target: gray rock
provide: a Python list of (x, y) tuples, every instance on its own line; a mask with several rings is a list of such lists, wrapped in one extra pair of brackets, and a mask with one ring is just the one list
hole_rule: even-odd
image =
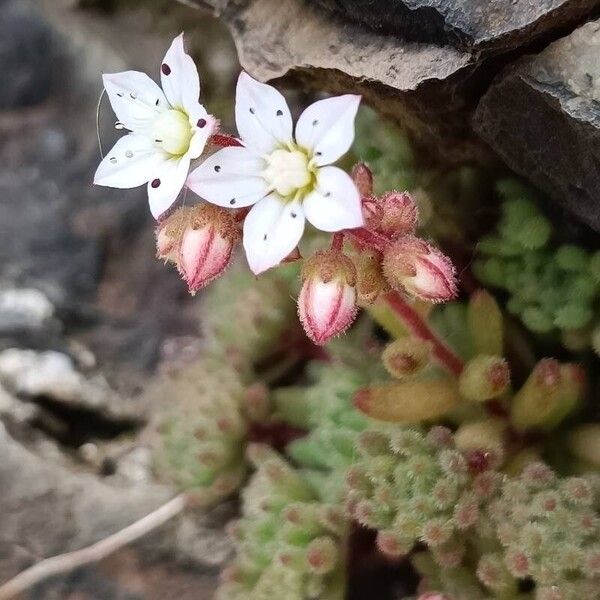
[(593, 21), (581, 27), (568, 36), (552, 44), (538, 55), (524, 59), (509, 68), (498, 77), (478, 105), (474, 120), (475, 128), (512, 169), (528, 178), (555, 200), (597, 231), (600, 231), (600, 82), (600, 21)]
[(0, 352), (0, 382), (19, 395), (36, 400), (41, 398), (46, 403), (67, 405), (71, 410), (83, 409), (89, 413), (95, 413), (108, 420), (137, 422), (144, 417), (141, 408), (135, 400), (127, 400), (113, 391), (102, 375), (87, 377), (77, 371), (71, 358), (63, 353), (52, 351), (42, 352), (13, 348)]
[(471, 78), (478, 62), (470, 54), (453, 48), (405, 41), (400, 38), (371, 31), (350, 23), (336, 20), (301, 0), (250, 0), (244, 3), (233, 0), (208, 0), (230, 26), (236, 42), (241, 64), (249, 73), (263, 81), (283, 78), (302, 87), (334, 93), (353, 92), (362, 94), (364, 99), (381, 113), (391, 117), (412, 133), (422, 146), (446, 158), (446, 162), (459, 162), (467, 156), (481, 156), (486, 153), (467, 127), (469, 86), (475, 85)]
[[(0, 581), (4, 581), (41, 558), (87, 546), (119, 530), (164, 504), (175, 492), (167, 487), (148, 484), (118, 485), (86, 473), (73, 471), (47, 457), (42, 458), (34, 454), (12, 438), (0, 422), (0, 519), (1, 542), (0, 547)], [(231, 506), (225, 505), (203, 515), (185, 514), (165, 525), (136, 544), (143, 548), (148, 557), (168, 556), (172, 559), (193, 564), (198, 568), (213, 570), (222, 565), (231, 556), (231, 545), (223, 530), (223, 525), (233, 515)]]
[(461, 0), (309, 0), (354, 21), (367, 25), (379, 32), (390, 33), (405, 39), (451, 45), (472, 50), (487, 50), (502, 51), (511, 50), (521, 45), (529, 45), (536, 39), (558, 29), (578, 22), (598, 4), (595, 0), (472, 0), (468, 2)]

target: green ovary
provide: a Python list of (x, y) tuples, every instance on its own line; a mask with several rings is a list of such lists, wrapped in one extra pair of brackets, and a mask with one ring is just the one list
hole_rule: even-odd
[(187, 115), (179, 110), (170, 109), (160, 114), (154, 123), (153, 128), (153, 136), (156, 144), (170, 154), (176, 156), (180, 156), (184, 154), (188, 151), (193, 132)]

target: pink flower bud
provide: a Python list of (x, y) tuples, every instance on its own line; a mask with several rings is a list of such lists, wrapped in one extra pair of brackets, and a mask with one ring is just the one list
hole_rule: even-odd
[(383, 266), (384, 275), (393, 289), (404, 291), (419, 298), (433, 302), (442, 302), (453, 298), (457, 292), (455, 276), (455, 270), (449, 258), (432, 245), (414, 236), (405, 236), (390, 244), (384, 253)]
[(364, 163), (357, 163), (352, 169), (351, 176), (362, 198), (363, 197), (370, 197), (373, 193), (373, 174), (369, 167)]
[(445, 595), (438, 592), (428, 592), (419, 596), (418, 600), (452, 600), (450, 596)]
[(187, 224), (182, 234), (179, 248), (178, 267), (192, 294), (209, 283), (224, 272), (231, 259), (233, 248), (239, 236), (238, 230), (232, 213), (210, 204), (202, 203), (191, 208)]
[(182, 207), (178, 209), (167, 218), (161, 221), (157, 227), (155, 232), (156, 238), (157, 258), (167, 261), (176, 263), (179, 255), (179, 246), (181, 241), (181, 237), (189, 219), (190, 209)]
[(418, 208), (416, 203), (412, 196), (407, 192), (402, 193), (395, 191), (391, 191), (382, 196), (379, 200), (379, 204), (382, 214), (377, 228), (379, 232), (391, 239), (396, 239), (402, 236), (414, 233), (418, 220)]
[(315, 343), (321, 345), (330, 339), (346, 330), (353, 322), (357, 314), (356, 297), (356, 270), (351, 260), (339, 251), (332, 250), (318, 252), (305, 262), (302, 275), (303, 285), (298, 300), (298, 315), (309, 338)]

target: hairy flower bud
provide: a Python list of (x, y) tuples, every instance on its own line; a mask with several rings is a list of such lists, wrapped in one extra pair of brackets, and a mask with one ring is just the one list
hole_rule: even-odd
[(510, 371), (506, 360), (498, 356), (479, 355), (469, 361), (465, 366), (459, 378), (459, 388), (462, 395), (465, 399), (475, 402), (484, 402), (491, 399), (496, 398), (505, 392), (510, 382)]
[(363, 305), (368, 305), (372, 304), (376, 301), (380, 294), (387, 290), (388, 286), (382, 272), (381, 263), (381, 257), (379, 252), (366, 250), (356, 256), (355, 260), (357, 275), (357, 281), (356, 286), (358, 301)]
[(181, 207), (174, 212), (167, 218), (161, 221), (156, 228), (155, 232), (157, 252), (157, 258), (167, 261), (177, 263), (182, 234), (189, 220), (190, 213), (192, 209), (189, 207)]
[(305, 262), (302, 273), (303, 285), (298, 298), (298, 313), (302, 324), (309, 338), (315, 343), (321, 345), (333, 337), (345, 331), (353, 322), (357, 314), (356, 297), (356, 270), (351, 260), (341, 252), (334, 250), (319, 251)]
[(408, 192), (402, 192), (392, 191), (387, 193), (380, 198), (378, 203), (381, 208), (381, 216), (377, 228), (378, 232), (391, 239), (396, 239), (402, 236), (414, 233), (419, 217), (417, 204)]
[(178, 258), (178, 267), (192, 294), (221, 275), (230, 262), (234, 245), (238, 239), (239, 233), (232, 213), (211, 204), (203, 203), (190, 208), (180, 240)]
[(404, 337), (390, 343), (384, 350), (382, 354), (382, 361), (387, 371), (394, 377), (400, 379), (412, 376), (420, 372), (429, 363), (431, 351), (431, 344), (425, 341), (410, 337)]
[(455, 296), (457, 292), (454, 268), (449, 258), (432, 245), (414, 236), (407, 236), (391, 243), (384, 253), (383, 266), (384, 275), (393, 289), (404, 291), (419, 298), (433, 302), (440, 302), (448, 300)]
[(351, 172), (351, 176), (362, 198), (363, 197), (370, 197), (373, 193), (373, 174), (370, 168), (364, 163), (360, 162), (355, 164)]

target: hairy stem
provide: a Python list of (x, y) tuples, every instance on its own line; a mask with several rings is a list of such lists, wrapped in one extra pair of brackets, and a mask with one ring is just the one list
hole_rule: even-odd
[(9, 600), (18, 596), (35, 585), (53, 576), (69, 572), (84, 565), (99, 561), (128, 544), (134, 541), (158, 527), (183, 511), (187, 503), (187, 498), (184, 494), (180, 494), (151, 513), (125, 528), (94, 544), (85, 548), (45, 559), (22, 572), (4, 584), (0, 588), (0, 600)]
[(390, 307), (407, 328), (412, 335), (422, 340), (431, 342), (433, 345), (433, 353), (438, 362), (455, 375), (459, 376), (463, 369), (464, 365), (461, 359), (443, 342), (439, 338), (420, 315), (404, 299), (398, 292), (391, 292), (385, 295), (385, 300)]
[(384, 251), (389, 242), (385, 237), (369, 230), (363, 227), (355, 229), (349, 229), (345, 231), (345, 234), (351, 237), (361, 245), (380, 252)]
[(332, 235), (330, 247), (331, 250), (341, 251), (343, 247), (344, 237), (344, 232), (337, 232)]

